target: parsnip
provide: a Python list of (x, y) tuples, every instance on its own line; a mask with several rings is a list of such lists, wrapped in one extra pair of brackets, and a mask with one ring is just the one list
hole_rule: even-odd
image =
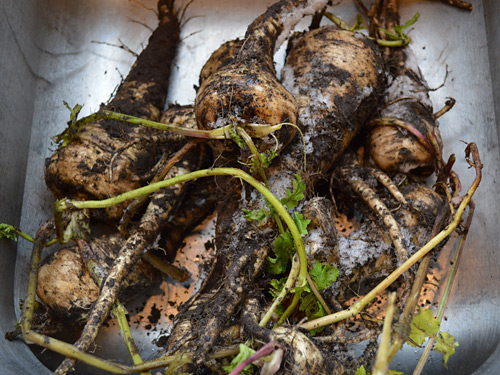
[[(158, 143), (159, 132), (148, 128), (131, 125), (112, 120), (103, 120), (87, 125), (77, 131), (76, 138), (65, 147), (60, 147), (45, 163), (45, 180), (48, 187), (57, 198), (88, 199), (101, 199), (108, 198), (139, 187), (147, 183), (158, 153), (167, 151), (168, 147)], [(102, 108), (153, 120), (159, 120), (165, 101), (168, 89), (171, 63), (175, 56), (176, 47), (179, 39), (179, 23), (173, 8), (173, 0), (161, 0), (158, 5), (160, 24), (151, 36), (147, 47), (142, 51), (127, 77), (118, 89), (114, 98)], [(97, 211), (103, 219), (115, 221), (121, 217), (122, 211), (126, 204), (107, 209), (105, 213)]]
[[(79, 253), (78, 246), (60, 249), (45, 259), (39, 270), (37, 292), (40, 299), (52, 309), (60, 319), (67, 321), (81, 321), (87, 318), (89, 312), (99, 295), (99, 287), (90, 274)], [(141, 260), (129, 275), (123, 284), (120, 293), (120, 299), (125, 302), (137, 295), (147, 287), (159, 280), (159, 273), (149, 264)], [(89, 256), (106, 272), (116, 256), (124, 240), (120, 235), (110, 235), (94, 239), (88, 243)]]
[(285, 66), (282, 72), (282, 83), (297, 99), (299, 109), (298, 120), (305, 129), (305, 137), (307, 141), (314, 135), (314, 142), (309, 142), (306, 148), (308, 164), (315, 167), (307, 170), (309, 175), (317, 175), (315, 179), (323, 177), (319, 172), (317, 165), (324, 171), (328, 171), (332, 166), (334, 161), (341, 155), (362, 126), (373, 112), (385, 87), (385, 80), (382, 57), (374, 43), (360, 33), (339, 30), (334, 26), (326, 26), (306, 33), (297, 35), (291, 40)]
[[(377, 167), (386, 172), (398, 172), (418, 174), (425, 176), (432, 174), (442, 163), (442, 141), (436, 118), (433, 114), (433, 107), (429, 97), (429, 88), (419, 68), (413, 52), (407, 47), (389, 48), (386, 54), (386, 69), (389, 73), (389, 84), (384, 97), (384, 102), (377, 116), (372, 119), (367, 144), (367, 152)], [(388, 1), (386, 16), (386, 28), (391, 30), (400, 22), (396, 1)]]

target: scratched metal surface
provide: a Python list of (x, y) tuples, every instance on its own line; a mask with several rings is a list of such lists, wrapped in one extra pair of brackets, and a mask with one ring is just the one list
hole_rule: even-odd
[[(146, 6), (118, 0), (76, 2), (68, 0), (9, 0), (0, 2), (0, 73), (2, 88), (0, 95), (0, 221), (14, 224), (31, 234), (51, 215), (53, 199), (43, 184), (43, 164), (52, 147), (50, 137), (64, 129), (69, 114), (61, 102), (85, 104), (82, 115), (95, 111), (101, 102), (105, 101), (133, 62), (133, 56), (117, 48), (92, 42), (122, 43), (138, 53), (150, 35), (149, 27), (155, 26), (154, 1), (142, 1)], [(477, 142), (485, 166), (483, 181), (475, 199), (476, 214), (442, 328), (455, 336), (460, 344), (455, 355), (450, 358), (447, 371), (441, 364), (440, 356), (432, 356), (424, 374), (500, 374), (500, 255), (498, 248), (500, 190), (497, 182), (500, 154), (494, 103), (499, 101), (499, 72), (498, 45), (500, 30), (495, 18), (500, 12), (500, 7), (495, 0), (475, 0), (473, 13), (462, 12), (439, 3), (415, 0), (402, 2), (402, 20), (409, 19), (417, 10), (422, 16), (411, 33), (413, 46), (421, 68), (431, 88), (442, 85), (448, 65), (449, 74), (444, 86), (431, 94), (435, 107), (439, 109), (450, 96), (458, 100), (455, 108), (440, 120), (446, 154), (455, 153), (458, 160), (456, 169), (465, 188), (470, 185), (473, 175), (463, 159), (464, 141)], [(273, 0), (195, 0), (187, 10), (183, 34), (168, 100), (182, 104), (193, 103), (198, 72), (210, 53), (222, 42), (243, 34), (250, 21), (272, 4)], [(24, 296), (30, 246), (21, 240), (18, 245), (0, 239), (0, 327), (2, 334), (11, 329), (19, 315), (18, 300)], [(50, 372), (21, 341), (10, 343), (0, 339), (0, 374), (45, 374)], [(112, 323), (102, 337), (100, 355), (115, 359), (128, 358)], [(155, 345), (150, 342), (162, 333), (139, 328), (135, 333), (145, 358), (154, 357)], [(420, 352), (406, 347), (398, 356), (391, 367), (410, 373)], [(350, 1), (345, 0), (334, 11), (351, 23), (356, 12)], [(44, 360), (50, 365), (59, 360), (47, 354)], [(138, 316), (149, 311), (130, 310)], [(278, 67), (283, 55), (282, 51), (276, 58)], [(80, 373), (91, 373), (86, 368)]]

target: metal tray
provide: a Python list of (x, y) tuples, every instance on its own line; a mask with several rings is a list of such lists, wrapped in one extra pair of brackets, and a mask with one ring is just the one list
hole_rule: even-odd
[[(62, 102), (85, 104), (82, 116), (97, 110), (100, 103), (107, 100), (120, 80), (120, 75), (126, 75), (135, 57), (124, 50), (92, 41), (125, 45), (134, 51), (140, 51), (156, 22), (155, 1), (128, 2), (117, 0), (76, 2), (68, 0), (9, 0), (0, 2), (0, 73), (2, 88), (0, 95), (0, 221), (20, 226), (27, 233), (35, 233), (38, 226), (51, 216), (53, 199), (43, 183), (43, 161), (51, 152), (51, 136), (63, 130), (69, 115)], [(483, 180), (475, 198), (476, 212), (442, 328), (453, 334), (460, 344), (455, 355), (451, 357), (446, 371), (438, 356), (432, 357), (424, 373), (429, 374), (500, 374), (500, 254), (497, 250), (500, 231), (498, 169), (500, 159), (497, 116), (500, 119), (500, 65), (499, 60), (500, 28), (496, 18), (500, 13), (500, 4), (494, 0), (473, 0), (473, 13), (461, 11), (434, 1), (401, 1), (402, 20), (409, 19), (417, 10), (422, 15), (411, 32), (413, 49), (431, 88), (441, 86), (449, 69), (444, 86), (430, 94), (436, 108), (441, 107), (448, 96), (457, 99), (457, 105), (440, 120), (446, 154), (455, 153), (458, 160), (456, 168), (466, 188), (474, 176), (463, 159), (464, 141), (477, 143), (485, 166)], [(188, 8), (168, 101), (184, 104), (193, 102), (199, 70), (209, 55), (220, 43), (236, 36), (242, 36), (248, 24), (274, 0), (195, 0)], [(17, 244), (0, 239), (0, 328), (2, 335), (12, 329), (19, 315), (19, 299), (24, 297), (30, 246), (22, 240)], [(50, 372), (23, 342), (0, 341), (0, 374), (46, 374)], [(390, 367), (410, 373), (420, 352), (406, 346)], [(345, 0), (334, 11), (351, 23), (357, 13), (350, 0)], [(147, 358), (155, 355), (149, 333), (138, 341)], [(114, 341), (107, 355), (117, 358)], [(283, 51), (276, 58), (279, 67)]]

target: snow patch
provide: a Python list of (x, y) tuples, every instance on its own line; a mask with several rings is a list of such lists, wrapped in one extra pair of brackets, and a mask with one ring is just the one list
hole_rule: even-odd
[(297, 7), (293, 7), (291, 10), (287, 10), (287, 13), (282, 14), (281, 18), (283, 26), (283, 31), (278, 37), (276, 41), (275, 48), (275, 53), (288, 37), (291, 31), (302, 19), (305, 15), (309, 14), (313, 14), (318, 11), (322, 8), (326, 6), (328, 0), (311, 0), (306, 2), (302, 5)]

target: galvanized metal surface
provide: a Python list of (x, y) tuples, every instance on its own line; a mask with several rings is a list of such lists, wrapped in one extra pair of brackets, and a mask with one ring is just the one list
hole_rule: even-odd
[[(63, 102), (85, 104), (83, 115), (95, 111), (101, 102), (106, 101), (120, 80), (120, 75), (126, 75), (135, 57), (121, 49), (92, 42), (121, 43), (139, 53), (151, 31), (142, 24), (155, 28), (156, 16), (148, 7), (155, 8), (155, 1), (145, 1), (147, 8), (136, 3), (116, 0), (79, 2), (55, 0), (8, 0), (0, 3), (0, 67), (2, 87), (0, 97), (0, 221), (14, 224), (31, 234), (51, 215), (53, 199), (43, 183), (43, 161), (51, 152), (51, 137), (63, 129), (68, 118)], [(475, 0), (473, 13), (463, 12), (440, 3), (425, 1), (402, 1), (402, 19), (409, 19), (417, 10), (422, 16), (411, 32), (412, 44), (421, 68), (431, 87), (441, 86), (449, 69), (445, 85), (431, 94), (435, 107), (440, 109), (448, 96), (457, 99), (456, 107), (440, 120), (446, 154), (457, 154), (457, 169), (465, 189), (470, 184), (474, 175), (463, 160), (464, 140), (477, 142), (485, 166), (483, 181), (475, 198), (476, 212), (443, 327), (457, 338), (460, 345), (449, 361), (449, 371), (442, 368), (439, 355), (433, 356), (424, 373), (431, 374), (500, 374), (500, 255), (497, 251), (500, 232), (498, 170), (500, 155), (494, 100), (500, 99), (498, 45), (500, 30), (495, 18), (500, 12), (500, 7), (495, 0)], [(222, 42), (243, 34), (247, 25), (273, 1), (195, 0), (187, 10), (181, 43), (168, 101), (184, 104), (193, 102), (199, 69), (213, 50)], [(22, 241), (17, 245), (0, 239), (0, 325), (2, 334), (11, 329), (19, 315), (18, 302), (25, 292), (30, 245)], [(0, 340), (0, 374), (43, 374), (49, 372), (23, 343)], [(410, 373), (420, 352), (406, 347), (390, 367)], [(107, 334), (103, 356), (120, 357), (121, 339)], [(155, 345), (150, 343), (153, 333), (144, 331), (138, 340), (146, 358), (154, 356)], [(350, 1), (344, 1), (334, 12), (351, 22), (356, 12)]]

